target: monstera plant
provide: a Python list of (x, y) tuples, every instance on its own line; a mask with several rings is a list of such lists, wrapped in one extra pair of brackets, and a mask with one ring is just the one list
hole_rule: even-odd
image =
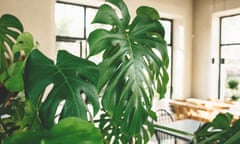
[[(164, 31), (163, 27), (159, 21), (159, 14), (155, 9), (144, 6), (137, 8), (137, 16), (131, 20), (128, 10), (125, 4), (122, 0), (108, 0), (112, 5), (108, 4), (105, 4), (101, 6), (92, 23), (98, 23), (112, 26), (112, 30), (101, 29), (97, 29), (91, 33), (89, 37), (90, 51), (90, 56), (95, 55), (103, 51), (103, 61), (99, 64), (100, 76), (97, 87), (100, 94), (102, 92), (102, 104), (104, 113), (101, 116), (100, 123), (100, 127), (103, 133), (106, 135), (105, 140), (109, 142), (118, 143), (128, 143), (133, 140), (137, 143), (142, 143), (147, 141), (153, 132), (153, 124), (149, 118), (154, 118), (153, 112), (151, 111), (152, 103), (152, 98), (156, 92), (162, 97), (166, 91), (166, 86), (168, 79), (167, 69), (169, 60), (166, 47), (166, 43), (164, 40)], [(113, 5), (120, 10), (120, 16), (112, 6)]]
[[(31, 96), (31, 93), (29, 89), (28, 81), (33, 75), (28, 73), (29, 62), (34, 55), (35, 49), (33, 38), (31, 34), (23, 31), (23, 27), (20, 21), (15, 16), (8, 14), (4, 14), (0, 20), (0, 42), (1, 54), (0, 89), (1, 100), (0, 109), (0, 142), (5, 144), (26, 143), (73, 143), (71, 144), (79, 143), (83, 143), (91, 144), (102, 143), (102, 138), (99, 130), (90, 123), (79, 118), (69, 117), (63, 120), (56, 125), (50, 127), (48, 123), (43, 120), (39, 120), (39, 109), (38, 105), (41, 102), (35, 102), (33, 97), (35, 96), (41, 98), (41, 95), (37, 95)], [(37, 76), (34, 80), (33, 85), (37, 83)], [(46, 60), (48, 58), (43, 55), (42, 60)], [(79, 103), (80, 110), (82, 105), (84, 104)], [(89, 68), (83, 68), (83, 72)], [(65, 93), (69, 92), (65, 88)], [(25, 94), (22, 92), (25, 88)], [(73, 59), (70, 63), (74, 63)], [(95, 75), (99, 74), (96, 71)], [(91, 63), (89, 62), (85, 64)]]
[[(136, 17), (131, 18), (127, 7), (123, 0), (106, 0), (106, 4), (101, 5), (92, 23), (95, 23), (111, 26), (111, 29), (97, 29), (90, 33), (88, 39), (90, 50), (89, 57), (85, 59), (74, 56), (64, 51), (58, 51), (57, 60), (51, 60), (37, 49), (31, 50), (26, 62), (24, 74), (24, 88), (26, 96), (25, 109), (25, 113), (22, 126), (23, 130), (6, 139), (4, 143), (8, 144), (19, 143), (41, 143), (53, 144), (58, 143), (85, 144), (108, 144), (147, 143), (154, 132), (154, 126), (151, 120), (156, 119), (156, 115), (152, 110), (152, 99), (154, 95), (164, 97), (168, 80), (167, 68), (169, 62), (163, 27), (159, 21), (159, 14), (155, 9), (146, 6), (142, 6), (137, 9)], [(102, 61), (98, 64), (91, 62), (88, 58), (103, 52)]]

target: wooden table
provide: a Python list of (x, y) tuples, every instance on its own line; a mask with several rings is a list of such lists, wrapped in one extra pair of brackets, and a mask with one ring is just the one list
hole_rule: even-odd
[(198, 105), (202, 105), (206, 107), (211, 107), (215, 109), (221, 110), (225, 110), (230, 108), (232, 105), (230, 104), (224, 103), (224, 102), (219, 100), (219, 101), (204, 100), (200, 99), (193, 98), (189, 98), (185, 100), (187, 101), (186, 102), (192, 103)]
[(202, 122), (196, 120), (188, 119), (183, 119), (181, 120), (177, 120), (167, 124), (157, 124), (160, 126), (157, 128), (155, 128), (155, 130), (161, 132), (175, 137), (182, 140), (189, 142), (191, 142), (193, 138), (194, 132), (201, 126)]
[(174, 100), (170, 101), (170, 105), (174, 110), (176, 119), (190, 118), (191, 119), (199, 120), (203, 122), (208, 122), (212, 120), (217, 114), (225, 112), (229, 110), (231, 106), (232, 105), (221, 102), (212, 101), (197, 99), (191, 98), (187, 98), (189, 99), (179, 100)]

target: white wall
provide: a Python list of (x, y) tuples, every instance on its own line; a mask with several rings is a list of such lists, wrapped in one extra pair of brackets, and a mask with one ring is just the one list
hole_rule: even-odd
[(192, 97), (203, 98), (205, 99), (210, 98), (218, 98), (217, 92), (218, 84), (218, 61), (215, 62), (215, 64), (211, 64), (211, 58), (218, 59), (218, 26), (217, 17), (220, 13), (222, 14), (228, 12), (233, 9), (240, 8), (240, 0), (194, 0), (193, 30), (193, 45), (192, 54), (193, 58), (192, 69)]
[(4, 14), (9, 13), (14, 15), (18, 17), (23, 24), (25, 29), (25, 31), (32, 33), (35, 40), (39, 42), (41, 51), (48, 55), (48, 56), (53, 57), (55, 54), (55, 39), (54, 8), (55, 0), (0, 0), (0, 16)]

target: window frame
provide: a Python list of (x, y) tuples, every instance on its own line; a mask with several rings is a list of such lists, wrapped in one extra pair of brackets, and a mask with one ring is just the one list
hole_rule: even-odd
[(224, 57), (223, 59), (222, 56), (222, 47), (227, 46), (234, 46), (239, 45), (240, 47), (240, 42), (238, 43), (224, 43), (222, 42), (222, 38), (223, 34), (222, 36), (223, 23), (223, 19), (226, 18), (237, 16), (240, 16), (240, 13), (237, 13), (228, 15), (220, 16), (219, 19), (219, 47), (218, 45), (219, 49), (219, 64), (218, 68), (219, 66), (218, 75), (218, 99), (222, 99), (223, 98), (224, 100), (224, 96), (221, 95), (221, 91), (222, 87), (221, 86), (222, 80), (221, 76), (222, 74), (221, 70), (222, 72), (221, 67), (222, 67), (221, 65), (225, 63)]
[(56, 42), (68, 42), (73, 43), (77, 41), (80, 41), (79, 47), (80, 51), (80, 57), (83, 57), (83, 55), (88, 55), (86, 54), (87, 52), (85, 54), (82, 53), (82, 49), (86, 49), (86, 51), (88, 50), (86, 48), (82, 48), (82, 41), (87, 41), (87, 24), (86, 17), (87, 9), (89, 8), (94, 9), (98, 9), (99, 7), (88, 5), (81, 4), (69, 2), (61, 1), (56, 1), (55, 5), (56, 4), (64, 4), (73, 6), (77, 6), (83, 8), (84, 10), (84, 19), (83, 17), (84, 21), (83, 23), (84, 27), (83, 31), (83, 37), (79, 37), (65, 36), (61, 36), (56, 34)]

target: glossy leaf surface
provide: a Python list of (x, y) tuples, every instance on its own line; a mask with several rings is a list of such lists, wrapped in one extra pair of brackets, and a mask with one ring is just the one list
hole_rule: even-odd
[(7, 66), (8, 63), (9, 65), (9, 62), (13, 61), (13, 53), (11, 53), (11, 50), (15, 42), (15, 41), (19, 35), (19, 34), (23, 32), (23, 27), (19, 19), (12, 15), (7, 14), (0, 16), (0, 73), (5, 70), (6, 70)]
[[(31, 100), (36, 107), (37, 110), (40, 110), (40, 117), (45, 127), (51, 128), (54, 124), (54, 120), (56, 116), (57, 110), (61, 102), (66, 102), (62, 104), (63, 108), (59, 115), (60, 118), (72, 116), (82, 117), (80, 118), (87, 120), (87, 103), (91, 103), (93, 107), (95, 115), (99, 108), (98, 95), (94, 83), (96, 83), (98, 78), (98, 72), (97, 68), (95, 64), (91, 62), (74, 56), (70, 54), (65, 51), (59, 51), (58, 54), (56, 64), (51, 60), (45, 56), (38, 50), (34, 50), (30, 55), (27, 62), (25, 72), (25, 89), (27, 97)], [(49, 85), (53, 85), (46, 97), (43, 97), (45, 90)], [(86, 95), (86, 97), (82, 95)]]
[(229, 113), (224, 113), (226, 114), (219, 114), (214, 118), (212, 122), (205, 123), (205, 124), (198, 129), (195, 133), (194, 139), (193, 142), (195, 144), (211, 144), (215, 143), (224, 144), (238, 144), (240, 139), (239, 137), (240, 135), (240, 120), (237, 120), (233, 121), (233, 115)]
[[(34, 44), (32, 35), (29, 33), (25, 32), (21, 34), (20, 34), (16, 41), (16, 42), (13, 46), (12, 51), (15, 56), (14, 57), (15, 61), (9, 66), (7, 70), (3, 72), (4, 73), (0, 75), (0, 82), (3, 82), (4, 80), (4, 85), (9, 91), (14, 92), (22, 91), (24, 88), (23, 74), (25, 66), (26, 60), (26, 59), (34, 47), (35, 47)], [(25, 53), (21, 56), (20, 52)]]

